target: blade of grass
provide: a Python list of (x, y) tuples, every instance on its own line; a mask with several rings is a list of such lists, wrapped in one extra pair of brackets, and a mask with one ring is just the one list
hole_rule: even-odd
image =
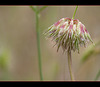
[(89, 59), (90, 57), (91, 56), (95, 54), (96, 53), (95, 50), (96, 52), (95, 48), (96, 46), (100, 45), (100, 41), (99, 41), (95, 43), (95, 46), (94, 45), (90, 45), (89, 48), (85, 49), (87, 50), (83, 55), (81, 61), (83, 63)]
[(100, 76), (100, 70), (99, 70), (94, 80), (96, 81), (96, 79), (97, 81)]

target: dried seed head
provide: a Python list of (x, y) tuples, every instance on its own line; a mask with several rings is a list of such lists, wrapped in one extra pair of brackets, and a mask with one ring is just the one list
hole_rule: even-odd
[(71, 50), (75, 51), (77, 48), (79, 54), (79, 45), (84, 45), (84, 47), (86, 47), (86, 43), (89, 41), (91, 41), (93, 44), (93, 42), (88, 31), (86, 29), (84, 25), (77, 19), (63, 18), (61, 19), (57, 22), (49, 27), (47, 31), (46, 30), (46, 34), (49, 38), (52, 37), (55, 42), (56, 40), (56, 44), (58, 45), (57, 51), (58, 51), (60, 46), (62, 46), (63, 50), (66, 51), (70, 50), (71, 52)]

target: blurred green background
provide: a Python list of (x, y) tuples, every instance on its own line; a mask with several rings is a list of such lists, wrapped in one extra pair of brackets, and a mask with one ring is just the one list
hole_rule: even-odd
[[(21, 80), (38, 81), (40, 80), (39, 73), (38, 65), (37, 50), (36, 34), (35, 25), (35, 14), (29, 6), (0, 6), (0, 80)], [(39, 28), (40, 26), (40, 40), (41, 48), (42, 68), (43, 76), (45, 81), (57, 81), (70, 80), (69, 72), (68, 68), (67, 59), (67, 55), (65, 52), (63, 55), (63, 50), (60, 48), (59, 52), (56, 51), (57, 47), (53, 47), (54, 43), (56, 42), (52, 42), (49, 38), (48, 41), (43, 34), (44, 31), (51, 25), (60, 19), (64, 17), (67, 17), (72, 18), (75, 9), (75, 5), (68, 5), (64, 6), (49, 6), (40, 13)], [(72, 57), (73, 69), (75, 77), (75, 79), (80, 81), (82, 80), (84, 81), (93, 80), (97, 77), (96, 76), (100, 69), (100, 6), (79, 6), (77, 10), (77, 12), (75, 16), (75, 19), (79, 19), (86, 27), (90, 34), (92, 39), (93, 39), (94, 43), (99, 43), (95, 45), (95, 47), (90, 43), (88, 43), (87, 48), (81, 47), (80, 48), (80, 55), (76, 52), (72, 52)], [(40, 8), (43, 6), (39, 6)], [(100, 79), (99, 77), (98, 80)]]

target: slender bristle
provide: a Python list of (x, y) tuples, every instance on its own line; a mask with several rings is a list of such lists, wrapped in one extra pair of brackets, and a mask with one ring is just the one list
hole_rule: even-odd
[(71, 52), (72, 49), (74, 52), (77, 50), (79, 54), (79, 46), (80, 46), (84, 45), (82, 46), (86, 47), (86, 43), (89, 41), (93, 43), (94, 47), (95, 45), (92, 40), (88, 31), (87, 31), (85, 26), (77, 19), (63, 18), (61, 19), (57, 22), (49, 27), (47, 31), (44, 33), (46, 36), (50, 38), (51, 37), (52, 37), (52, 41), (56, 41), (56, 43), (53, 47), (56, 45), (58, 45), (57, 49), (57, 53), (60, 47), (60, 45), (63, 49), (63, 51), (68, 51), (69, 47)]

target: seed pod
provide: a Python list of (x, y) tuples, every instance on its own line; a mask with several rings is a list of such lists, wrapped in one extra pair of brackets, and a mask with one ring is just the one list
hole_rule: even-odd
[(93, 42), (88, 31), (86, 29), (84, 25), (85, 24), (83, 24), (77, 19), (63, 18), (61, 19), (57, 22), (50, 26), (46, 32), (46, 34), (48, 38), (52, 37), (52, 40), (56, 41), (56, 43), (58, 46), (57, 51), (58, 51), (60, 46), (62, 47), (64, 51), (72, 50), (74, 51), (78, 50), (78, 54), (79, 52), (79, 45), (82, 45), (80, 46), (84, 45), (84, 47), (86, 47), (86, 43), (90, 41), (93, 43)]

